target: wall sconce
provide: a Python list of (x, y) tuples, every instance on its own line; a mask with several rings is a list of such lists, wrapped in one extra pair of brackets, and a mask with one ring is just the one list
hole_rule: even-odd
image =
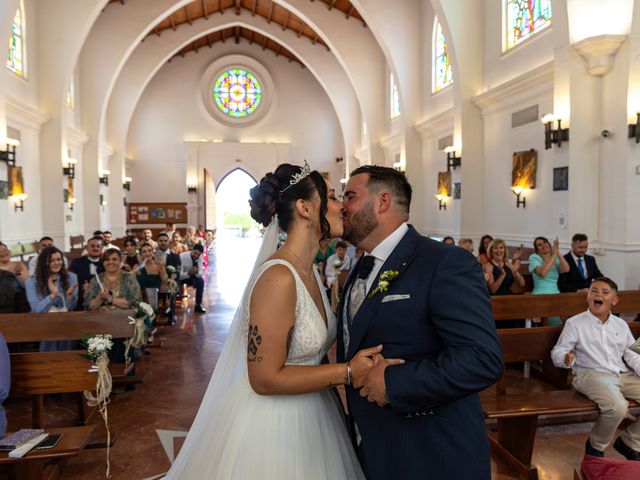
[(635, 143), (640, 143), (640, 113), (636, 113), (637, 117), (636, 124), (629, 124), (628, 127), (628, 138), (635, 138)]
[(102, 170), (100, 174), (99, 181), (100, 184), (105, 184), (103, 185), (108, 186), (109, 183), (108, 178), (110, 174), (110, 171), (108, 170)]
[(193, 194), (197, 193), (197, 185), (193, 184), (189, 184), (188, 187), (188, 192), (189, 194), (193, 193)]
[(16, 162), (16, 147), (20, 145), (19, 141), (14, 139), (6, 138), (0, 144), (0, 160), (7, 162), (8, 165), (15, 166)]
[(21, 193), (21, 194), (14, 195), (10, 197), (11, 199), (15, 201), (14, 207), (15, 211), (24, 211), (24, 202), (28, 197), (29, 196), (25, 193)]
[[(545, 126), (545, 150), (551, 148), (554, 143), (560, 148), (562, 141), (569, 141), (569, 128), (561, 128), (561, 119), (557, 118), (552, 114), (548, 114), (542, 117), (541, 121)], [(552, 129), (552, 123), (557, 120), (557, 129)]]
[(129, 191), (130, 191), (132, 179), (131, 177), (124, 177), (123, 182), (123, 189)]
[(448, 197), (445, 195), (439, 193), (435, 195), (435, 197), (438, 202), (438, 208), (439, 210), (443, 210), (443, 208), (446, 212), (446, 202)]
[(69, 197), (68, 201), (69, 205), (69, 209), (72, 213), (74, 211), (74, 207), (77, 202), (77, 198), (73, 197)]
[(99, 196), (99, 202), (100, 206), (104, 209), (104, 208), (107, 204), (107, 202), (104, 198), (104, 196), (105, 195), (101, 194)]
[(342, 157), (337, 157), (336, 159), (336, 163), (340, 163), (344, 161), (344, 158)]
[(75, 165), (77, 164), (77, 160), (73, 158), (68, 158), (67, 161), (67, 165), (63, 167), (63, 175), (65, 175), (72, 179), (76, 178), (75, 177)]
[(521, 204), (523, 208), (526, 208), (526, 197), (521, 199), (521, 195), (525, 190), (520, 186), (514, 186), (513, 185), (512, 190), (514, 194), (517, 197), (517, 201), (516, 205), (518, 209), (519, 208)]
[(455, 168), (461, 166), (461, 157), (456, 157), (456, 149), (452, 146), (448, 146), (442, 151), (447, 154), (447, 171), (449, 171), (453, 168), (455, 171)]

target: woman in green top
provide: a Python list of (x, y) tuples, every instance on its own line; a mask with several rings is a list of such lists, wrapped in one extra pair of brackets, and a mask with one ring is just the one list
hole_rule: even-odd
[(133, 272), (136, 276), (141, 288), (160, 288), (162, 284), (165, 284), (167, 280), (167, 274), (161, 257), (154, 258), (154, 254), (153, 247), (147, 243), (143, 243), (140, 248), (141, 261), (137, 266), (133, 268)]
[(333, 246), (330, 245), (331, 239), (322, 239), (320, 242), (320, 247), (318, 252), (314, 260), (314, 264), (315, 264), (319, 271), (321, 276), (321, 280), (325, 287), (327, 287), (327, 283), (325, 274), (325, 270), (327, 259), (332, 255), (336, 253), (336, 251)]
[[(547, 238), (540, 236), (534, 240), (534, 245), (535, 253), (530, 255), (529, 260), (529, 270), (532, 274), (534, 286), (532, 294), (555, 294), (560, 293), (557, 283), (560, 273), (564, 273), (569, 271), (569, 266), (565, 258), (559, 254), (559, 245), (557, 237), (552, 246)], [(559, 317), (548, 317), (548, 325), (561, 325), (562, 323)]]

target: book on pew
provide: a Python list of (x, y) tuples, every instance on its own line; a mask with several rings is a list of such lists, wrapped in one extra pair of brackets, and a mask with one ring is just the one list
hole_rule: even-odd
[(7, 436), (0, 440), (0, 451), (8, 452), (13, 450), (23, 445), (44, 433), (44, 429), (22, 429)]

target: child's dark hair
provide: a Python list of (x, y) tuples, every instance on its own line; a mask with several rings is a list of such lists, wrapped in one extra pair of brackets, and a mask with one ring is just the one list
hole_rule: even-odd
[(599, 277), (597, 277), (592, 280), (592, 284), (596, 282), (602, 282), (608, 284), (610, 288), (616, 292), (617, 295), (618, 291), (618, 286), (615, 281), (607, 277), (603, 276)]

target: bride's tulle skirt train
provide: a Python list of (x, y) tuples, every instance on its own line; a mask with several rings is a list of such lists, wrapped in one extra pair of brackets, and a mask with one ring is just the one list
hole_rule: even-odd
[(338, 398), (330, 390), (300, 395), (279, 396), (260, 396), (253, 391), (246, 377), (240, 377), (224, 394), (212, 411), (199, 412), (181, 453), (165, 478), (185, 480), (248, 480), (255, 479), (278, 480), (335, 480), (364, 478), (348, 435)]

